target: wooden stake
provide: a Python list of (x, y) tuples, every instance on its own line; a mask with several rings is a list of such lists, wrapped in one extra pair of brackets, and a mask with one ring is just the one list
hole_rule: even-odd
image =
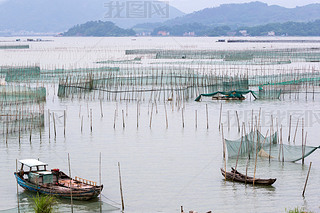
[(101, 114), (101, 118), (103, 118), (103, 111), (102, 100), (100, 98), (100, 106)]
[(73, 213), (73, 203), (72, 188), (72, 182), (71, 169), (70, 156), (68, 152), (68, 160), (69, 170), (70, 184), (70, 191), (71, 197), (70, 195), (71, 201), (71, 212)]
[(152, 124), (152, 120), (153, 108), (153, 102), (152, 105), (150, 117), (150, 122), (149, 126), (151, 129)]
[(304, 164), (304, 121), (302, 117), (302, 164)]
[(225, 147), (226, 149), (225, 145), (225, 141), (223, 131), (223, 124), (221, 124), (222, 140), (223, 146), (223, 156), (224, 160), (226, 156), (225, 155), (225, 150), (226, 152)]
[(208, 112), (208, 105), (206, 103), (206, 113), (207, 125), (207, 129), (209, 129), (209, 125)]
[(139, 102), (137, 102), (137, 129), (139, 126)]
[(115, 130), (116, 126), (116, 120), (117, 110), (115, 110), (114, 117), (114, 125), (113, 127)]
[(166, 125), (167, 130), (168, 128), (168, 120), (167, 113), (166, 104), (164, 104), (165, 111)]
[(240, 126), (239, 119), (237, 111), (235, 111), (237, 120), (238, 128), (238, 133), (240, 133)]
[(83, 116), (82, 114), (81, 121), (81, 134), (83, 130)]
[(181, 111), (182, 113), (182, 126), (184, 129), (184, 115), (183, 111), (184, 113), (184, 109), (183, 107)]
[(124, 110), (122, 108), (122, 116), (123, 124), (123, 128), (125, 128), (125, 123), (124, 114)]
[(305, 183), (302, 195), (304, 197), (305, 192), (308, 180), (311, 168), (312, 164), (312, 162), (310, 162), (309, 168)]
[(122, 187), (121, 174), (120, 167), (120, 163), (118, 162), (119, 177), (120, 187), (121, 200), (122, 208), (122, 213), (124, 210), (124, 203), (123, 194)]
[(54, 128), (55, 140), (56, 138), (56, 130), (55, 119), (55, 115), (53, 111), (53, 116)]
[(66, 134), (66, 110), (64, 110), (64, 138)]
[(219, 130), (220, 132), (221, 124), (222, 110), (222, 102), (220, 106), (220, 110), (219, 123)]
[(90, 127), (91, 133), (93, 129), (92, 124), (92, 109), (90, 109)]
[(298, 127), (299, 119), (297, 121), (294, 137), (293, 142), (295, 145), (295, 141)]
[[(102, 160), (101, 153), (100, 151), (99, 160), (99, 186), (101, 187), (102, 183), (101, 184), (102, 172)], [(101, 192), (101, 188), (100, 189), (99, 197), (100, 205), (100, 213), (102, 212), (102, 207)]]
[[(20, 213), (19, 197), (19, 193), (18, 180), (17, 182), (17, 201), (18, 209), (18, 213)], [(16, 173), (19, 173), (18, 172), (18, 161), (16, 158)], [(15, 174), (17, 175), (19, 174)]]
[(291, 130), (291, 123), (292, 115), (290, 115), (289, 122), (289, 127), (288, 140), (289, 145), (290, 144), (290, 140)]
[[(195, 110), (195, 127), (197, 130), (197, 110)], [(219, 130), (220, 128), (220, 123), (219, 125)]]
[(271, 157), (271, 144), (273, 140), (272, 135), (270, 130), (270, 142), (269, 153), (269, 157), (268, 155), (269, 159), (269, 163), (270, 163)]
[(49, 135), (49, 140), (50, 138), (50, 110), (48, 108), (48, 121)]

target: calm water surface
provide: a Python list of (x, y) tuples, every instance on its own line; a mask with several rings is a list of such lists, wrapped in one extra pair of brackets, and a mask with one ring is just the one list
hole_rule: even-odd
[[(70, 152), (72, 175), (99, 182), (99, 153), (102, 152), (102, 182), (104, 186), (102, 199), (104, 211), (121, 212), (117, 162), (121, 162), (121, 170), (126, 212), (179, 212), (180, 206), (187, 210), (222, 212), (285, 212), (286, 208), (304, 207), (315, 212), (320, 212), (320, 151), (318, 150), (306, 159), (305, 166), (299, 162), (293, 163), (287, 162), (283, 163), (258, 159), (256, 177), (274, 177), (278, 180), (270, 187), (247, 186), (239, 183), (225, 182), (220, 172), (220, 168), (225, 166), (222, 154), (223, 147), (220, 133), (218, 129), (220, 102), (206, 100), (198, 103), (191, 100), (185, 103), (184, 117), (185, 125), (183, 129), (181, 110), (167, 102), (169, 128), (166, 129), (164, 103), (160, 102), (153, 109), (152, 123), (150, 128), (151, 105), (147, 101), (141, 104), (139, 125), (137, 129), (137, 103), (103, 101), (103, 117), (101, 117), (100, 102), (97, 97), (93, 100), (61, 99), (56, 96), (57, 85), (47, 84), (48, 94), (45, 109), (56, 113), (57, 137), (53, 136), (53, 124), (51, 119), (51, 136), (50, 140), (47, 112), (41, 140), (38, 131), (32, 132), (32, 142), (29, 141), (29, 133), (23, 134), (20, 145), (16, 135), (11, 135), (6, 145), (4, 136), (0, 135), (0, 192), (0, 210), (12, 210), (16, 213), (17, 201), (16, 182), (13, 175), (16, 159), (37, 158), (48, 163), (50, 167), (68, 171), (67, 156)], [(130, 38), (54, 38), (55, 42), (39, 43), (31, 43), (29, 50), (0, 50), (0, 65), (24, 65), (37, 63), (43, 68), (64, 66), (69, 67), (96, 66), (93, 62), (100, 60), (126, 58), (123, 50), (131, 48), (197, 48), (236, 49), (253, 48), (253, 44), (235, 44), (231, 47), (226, 44), (214, 44), (215, 38), (138, 38), (134, 41)], [(307, 119), (305, 129), (308, 133), (307, 145), (319, 146), (320, 111), (319, 107), (320, 97), (316, 95), (314, 102), (310, 97), (307, 102), (302, 94), (299, 100), (286, 98), (282, 100), (264, 101), (223, 102), (224, 136), (229, 139), (239, 139), (235, 115), (237, 109), (241, 121), (250, 121), (252, 108), (257, 117), (260, 107), (263, 113), (260, 119), (266, 123), (262, 127), (263, 135), (267, 130), (271, 114), (278, 118), (283, 126), (283, 139), (288, 137), (288, 118), (291, 113), (294, 118), (303, 117)], [(90, 202), (75, 202), (75, 212), (99, 212), (99, 203), (96, 199)], [(30, 194), (19, 188), (19, 201), (26, 212), (32, 211)], [(58, 212), (70, 212), (71, 209), (67, 199), (58, 202)], [(309, 162), (313, 162), (305, 197), (301, 196), (308, 169)], [(67, 112), (66, 137), (63, 133), (63, 110)], [(240, 159), (238, 165), (239, 171), (245, 171), (246, 159)], [(93, 131), (90, 133), (90, 120), (88, 114), (89, 109), (93, 110)], [(250, 160), (248, 170), (250, 175), (254, 173), (254, 161)], [(301, 127), (298, 128), (296, 144), (301, 144)], [(227, 168), (235, 165), (235, 159), (227, 159)], [(206, 103), (209, 111), (209, 129), (206, 122)], [(272, 49), (274, 44), (255, 44)], [(230, 114), (230, 131), (228, 131), (227, 110)], [(114, 113), (117, 108), (118, 113), (114, 129)], [(197, 128), (195, 126), (195, 109), (198, 113)], [(83, 132), (81, 134), (81, 119), (82, 115), (84, 120)], [(284, 44), (304, 47), (310, 44)], [(125, 115), (125, 126), (123, 129), (122, 109)], [(301, 67), (301, 64), (289, 65)], [(318, 66), (316, 63), (309, 66)]]

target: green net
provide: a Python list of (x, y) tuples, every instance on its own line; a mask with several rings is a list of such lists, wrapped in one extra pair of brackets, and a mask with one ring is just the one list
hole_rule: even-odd
[(25, 103), (29, 103), (46, 101), (46, 89), (43, 87), (33, 88), (25, 86), (9, 85), (0, 85), (0, 98), (1, 104)]
[(0, 49), (29, 49), (29, 45), (2, 45), (1, 44)]
[(275, 133), (269, 137), (265, 137), (258, 131), (253, 131), (248, 134), (244, 136), (237, 140), (225, 140), (227, 148), (228, 153), (228, 157), (237, 157), (239, 152), (239, 157), (246, 157), (250, 156), (254, 157), (257, 153), (258, 156), (262, 158), (269, 158), (274, 160), (295, 162), (310, 155), (313, 152), (320, 147), (304, 146), (296, 146), (281, 144), (277, 144), (277, 133)]

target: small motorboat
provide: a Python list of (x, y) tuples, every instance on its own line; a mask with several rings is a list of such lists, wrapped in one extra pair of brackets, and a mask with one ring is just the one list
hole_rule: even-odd
[(228, 180), (245, 183), (249, 184), (260, 185), (272, 185), (276, 180), (276, 178), (272, 179), (273, 178), (267, 179), (255, 178), (248, 176), (242, 174), (233, 168), (231, 172), (225, 172), (221, 167), (221, 172), (224, 178), (225, 176), (227, 180)]
[[(35, 159), (27, 159), (23, 160), (20, 160), (21, 166), (20, 170), (14, 173), (14, 174), (19, 185), (23, 188), (30, 191), (37, 192), (41, 194), (51, 195), (60, 197), (65, 198), (71, 198), (77, 200), (89, 200), (98, 196), (101, 192), (103, 188), (103, 185), (99, 186), (95, 182), (80, 178), (76, 177), (73, 179), (58, 169), (47, 170), (48, 164)], [(30, 167), (28, 171), (24, 171), (24, 166)]]

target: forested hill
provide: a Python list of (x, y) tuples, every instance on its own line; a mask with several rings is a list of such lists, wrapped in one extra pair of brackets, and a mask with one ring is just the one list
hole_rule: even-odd
[(136, 32), (130, 29), (124, 29), (117, 26), (113, 23), (111, 22), (93, 21), (89, 21), (89, 22), (79, 25), (77, 25), (71, 28), (66, 32), (62, 35), (67, 36), (95, 36), (100, 37), (115, 36), (135, 36)]

